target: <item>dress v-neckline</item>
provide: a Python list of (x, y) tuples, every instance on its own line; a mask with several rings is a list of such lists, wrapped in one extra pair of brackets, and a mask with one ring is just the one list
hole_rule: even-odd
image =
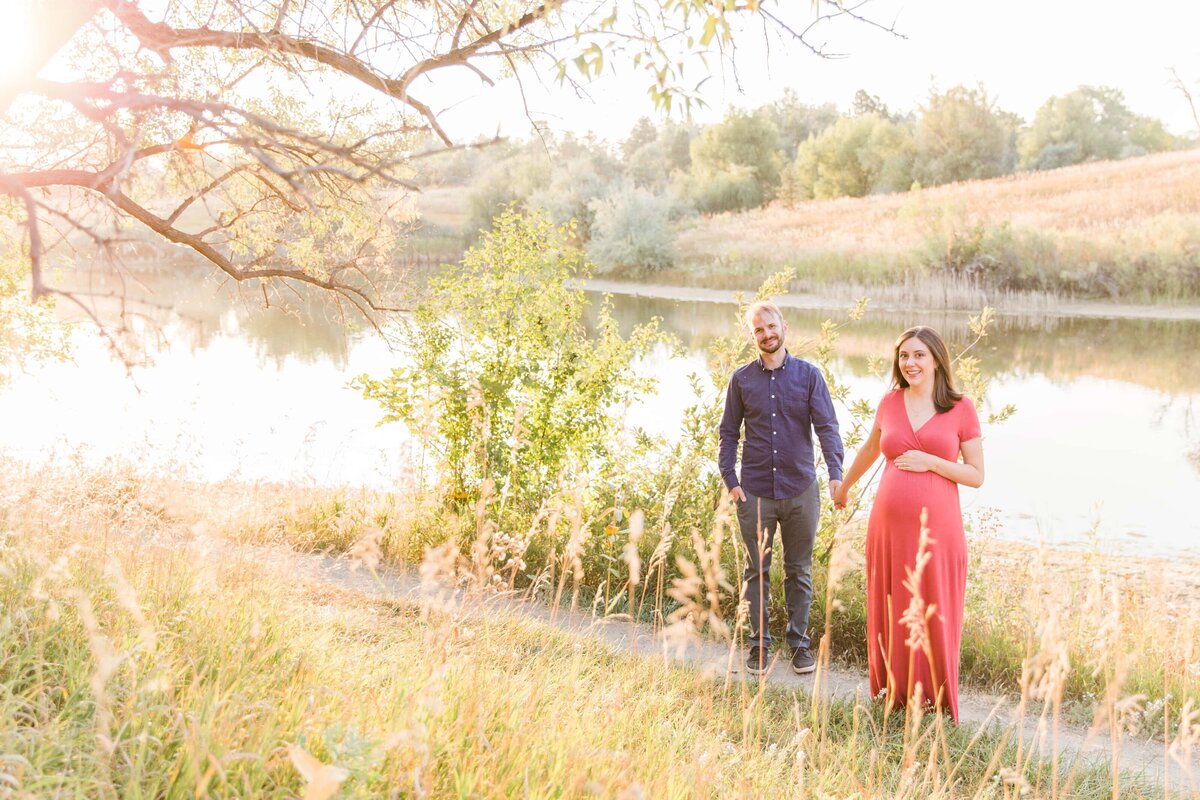
[(925, 428), (938, 414), (935, 405), (934, 413), (919, 426), (914, 426), (913, 421), (908, 411), (906, 399), (906, 393), (902, 391), (901, 396), (901, 400), (905, 418), (909, 425), (910, 431), (913, 435), (919, 435), (919, 432)]

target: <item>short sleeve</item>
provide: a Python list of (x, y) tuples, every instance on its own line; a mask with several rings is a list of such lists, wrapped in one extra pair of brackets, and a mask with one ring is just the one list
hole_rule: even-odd
[(896, 394), (896, 390), (890, 390), (881, 398), (876, 407), (872, 430), (877, 427), (882, 431), (882, 424), (885, 414), (885, 405), (892, 396)]
[(981, 437), (981, 428), (976, 408), (970, 397), (964, 395), (958, 404), (959, 442), (966, 442)]

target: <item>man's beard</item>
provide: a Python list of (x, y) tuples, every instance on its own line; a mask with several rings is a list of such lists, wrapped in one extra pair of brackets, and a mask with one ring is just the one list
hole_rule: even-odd
[(775, 354), (783, 345), (783, 341), (782, 337), (776, 337), (774, 341), (774, 345), (769, 348), (763, 345), (759, 346), (760, 351), (765, 354)]

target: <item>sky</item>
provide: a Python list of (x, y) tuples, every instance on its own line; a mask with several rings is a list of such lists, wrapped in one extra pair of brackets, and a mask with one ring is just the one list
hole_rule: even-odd
[[(830, 102), (845, 110), (858, 88), (880, 97), (894, 112), (914, 109), (935, 89), (982, 83), (999, 107), (1029, 120), (1047, 99), (1085, 84), (1111, 86), (1124, 92), (1128, 106), (1137, 113), (1157, 117), (1175, 134), (1196, 129), (1185, 99), (1171, 84), (1170, 68), (1175, 66), (1200, 101), (1200, 2), (1174, 0), (1145, 5), (1109, 0), (1008, 0), (1004, 3), (966, 0), (870, 0), (859, 12), (896, 29), (905, 39), (848, 19), (819, 25), (813, 38), (849, 56), (825, 61), (794, 44), (773, 41), (768, 54), (761, 32), (738, 32), (738, 81), (728, 69), (715, 71), (703, 90), (708, 107), (692, 114), (698, 123), (718, 121), (730, 106), (752, 108), (777, 100), (788, 87), (804, 102), (814, 104)], [(558, 86), (544, 69), (542, 81), (533, 76), (523, 82), (531, 115), (558, 130), (592, 131), (611, 141), (621, 140), (640, 116), (659, 117), (647, 95), (645, 76), (610, 69), (592, 85), (593, 102), (579, 100)], [(492, 135), (524, 136), (531, 130), (520, 92), (512, 80), (486, 91), (475, 77), (462, 74), (437, 85), (443, 123), (456, 136)]]

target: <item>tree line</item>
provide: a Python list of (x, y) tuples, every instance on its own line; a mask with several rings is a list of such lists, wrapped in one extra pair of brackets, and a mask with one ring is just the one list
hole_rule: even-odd
[(427, 167), (429, 182), (466, 186), (470, 230), (490, 229), (491, 221), (504, 207), (541, 208), (560, 224), (574, 219), (591, 259), (603, 270), (653, 270), (673, 263), (673, 223), (688, 215), (743, 211), (775, 202), (791, 207), (803, 201), (907, 191), (922, 187), (1136, 156), (1197, 146), (1197, 137), (1172, 135), (1159, 120), (1132, 112), (1119, 89), (1088, 85), (1048, 99), (1028, 122), (999, 106), (983, 86), (957, 86), (932, 93), (917, 110), (893, 113), (881, 99), (860, 89), (844, 114), (832, 104), (806, 105), (791, 89), (775, 102), (751, 110), (732, 109), (720, 123), (702, 126), (676, 121), (638, 120), (626, 138), (614, 145), (595, 137), (539, 131), (532, 139), (458, 152)]

